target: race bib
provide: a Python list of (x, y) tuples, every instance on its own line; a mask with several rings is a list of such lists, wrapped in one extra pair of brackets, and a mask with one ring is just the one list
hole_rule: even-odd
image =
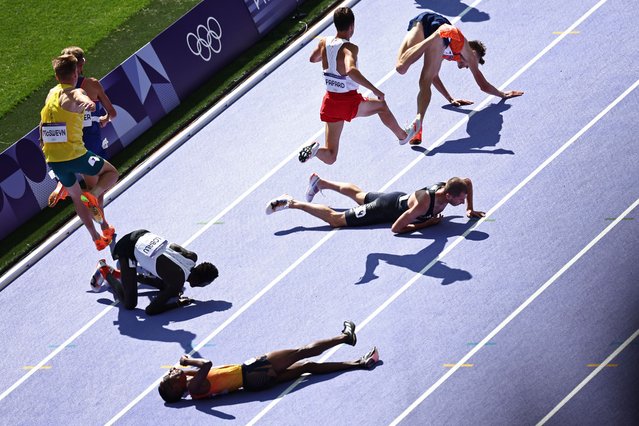
[(83, 127), (91, 127), (92, 125), (92, 116), (90, 111), (85, 110), (83, 114)]
[(167, 240), (157, 235), (151, 233), (147, 233), (140, 237), (137, 241), (135, 245), (136, 250), (145, 255), (149, 257), (153, 257), (153, 256), (159, 249), (163, 247)]
[(448, 46), (443, 50), (442, 54), (442, 58), (446, 59), (447, 60), (453, 60), (454, 58), (454, 54), (451, 49), (450, 46)]
[(354, 209), (355, 216), (358, 218), (361, 218), (365, 216), (366, 214), (366, 205), (360, 205)]
[(44, 143), (58, 143), (67, 142), (67, 130), (66, 123), (43, 123), (42, 128), (42, 139)]

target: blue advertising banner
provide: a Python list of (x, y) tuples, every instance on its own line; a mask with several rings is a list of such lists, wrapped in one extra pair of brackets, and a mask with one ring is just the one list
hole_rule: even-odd
[(285, 17), (289, 15), (297, 6), (299, 2), (295, 0), (244, 0), (259, 33), (263, 34), (267, 32), (271, 29)]
[[(117, 113), (117, 118), (102, 129), (106, 159), (111, 158), (176, 107), (215, 73), (228, 64), (292, 11), (297, 5), (296, 0), (204, 0), (103, 78), (101, 82)], [(0, 239), (4, 238), (47, 206), (47, 199), (57, 182), (49, 171), (39, 146), (37, 127), (0, 154)], [(48, 60), (43, 60), (43, 66), (48, 66)]]

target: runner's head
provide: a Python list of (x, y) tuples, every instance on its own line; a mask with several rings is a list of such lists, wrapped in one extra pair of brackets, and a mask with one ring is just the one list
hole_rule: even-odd
[(467, 187), (466, 182), (462, 179), (458, 177), (453, 177), (447, 181), (444, 187), (444, 193), (445, 193), (447, 202), (452, 205), (456, 206), (464, 203), (466, 198), (467, 192)]
[(486, 47), (484, 43), (478, 40), (470, 40), (469, 43), (470, 48), (474, 51), (478, 59), (479, 64), (483, 65), (485, 63), (484, 59), (483, 59), (486, 53)]
[[(476, 57), (480, 65), (482, 65), (485, 63), (484, 58), (486, 51), (486, 47), (482, 41), (476, 40), (472, 40), (467, 42)], [(468, 61), (462, 56), (460, 61), (457, 64), (459, 69), (468, 68)]]
[(75, 85), (75, 80), (77, 80), (77, 59), (73, 55), (68, 54), (64, 55), (60, 55), (52, 60), (52, 65), (57, 79), (60, 83), (64, 83), (71, 84)]
[(73, 55), (77, 59), (78, 63), (77, 65), (79, 73), (81, 74), (83, 66), (86, 60), (84, 52), (80, 47), (74, 46), (69, 46), (62, 50), (61, 53), (63, 55)]
[(173, 367), (172, 367), (166, 375), (162, 379), (159, 385), (158, 390), (162, 399), (168, 403), (175, 403), (182, 399), (183, 396), (187, 390), (187, 377), (183, 370)]
[(216, 267), (212, 264), (208, 262), (204, 262), (199, 264), (192, 269), (187, 279), (191, 287), (203, 287), (209, 284), (218, 277), (218, 271)]
[(338, 32), (351, 31), (351, 36), (354, 25), (354, 15), (351, 9), (347, 7), (341, 7), (336, 9), (334, 13), (334, 23), (336, 28)]

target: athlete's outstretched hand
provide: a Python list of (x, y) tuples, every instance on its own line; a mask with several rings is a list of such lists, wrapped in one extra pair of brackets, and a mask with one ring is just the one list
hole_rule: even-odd
[(374, 89), (376, 90), (372, 90), (372, 92), (380, 101), (384, 101), (385, 95), (385, 94), (378, 89)]
[(472, 210), (468, 209), (466, 215), (470, 218), (480, 218), (485, 216), (485, 212)]
[(467, 105), (472, 105), (474, 102), (470, 100), (462, 99), (454, 99), (449, 103), (453, 106), (457, 107)]
[(503, 98), (505, 99), (509, 99), (509, 98), (522, 96), (525, 93), (522, 91), (510, 90), (512, 91), (505, 92)]
[(187, 366), (190, 359), (189, 355), (185, 355), (187, 354), (183, 355), (182, 355), (179, 362), (181, 366)]

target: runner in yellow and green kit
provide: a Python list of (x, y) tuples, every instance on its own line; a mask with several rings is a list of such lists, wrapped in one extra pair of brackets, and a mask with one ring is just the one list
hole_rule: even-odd
[[(97, 199), (114, 185), (118, 178), (118, 172), (110, 163), (86, 149), (82, 139), (83, 115), (85, 110), (91, 111), (95, 110), (95, 103), (89, 98), (84, 90), (75, 87), (78, 78), (77, 59), (72, 55), (62, 55), (52, 60), (56, 78), (60, 84), (50, 90), (41, 113), (40, 134), (41, 145), (47, 162), (71, 196), (76, 212), (91, 235), (97, 249), (102, 250), (110, 244), (115, 231), (107, 222)], [(76, 178), (76, 173), (97, 177), (97, 184), (89, 191), (83, 192)], [(101, 225), (102, 233), (97, 232), (92, 222), (92, 215), (94, 220)]]

